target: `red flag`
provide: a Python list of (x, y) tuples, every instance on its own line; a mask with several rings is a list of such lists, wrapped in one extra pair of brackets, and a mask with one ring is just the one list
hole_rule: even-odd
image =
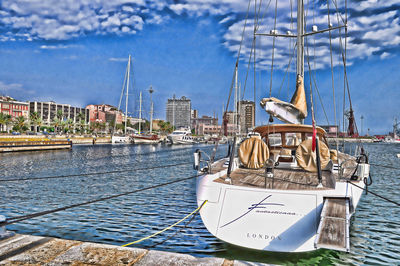
[(313, 122), (312, 124), (313, 128), (312, 143), (312, 151), (314, 152), (316, 148), (316, 133), (317, 133), (314, 121)]

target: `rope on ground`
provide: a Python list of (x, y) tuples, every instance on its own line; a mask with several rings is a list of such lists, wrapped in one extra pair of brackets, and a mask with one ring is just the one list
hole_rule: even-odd
[[(369, 190), (367, 191), (375, 196), (387, 201), (392, 203), (398, 206), (400, 206), (400, 203), (394, 201), (384, 197), (380, 195)], [(347, 182), (356, 187), (363, 190), (367, 190), (366, 189), (355, 184), (350, 181), (347, 181)]]
[(194, 175), (189, 177), (183, 178), (168, 182), (160, 184), (131, 191), (118, 194), (100, 198), (82, 203), (74, 204), (58, 208), (30, 214), (8, 218), (5, 222), (0, 223), (0, 227), (12, 224), (33, 218), (53, 213), (69, 209), (86, 205), (115, 198), (148, 190), (180, 182), (195, 178), (201, 176), (202, 175)]
[(162, 168), (186, 165), (192, 164), (192, 162), (187, 162), (183, 163), (180, 163), (167, 165), (157, 166), (142, 168), (137, 168), (122, 170), (118, 170), (101, 172), (85, 173), (68, 175), (52, 176), (37, 177), (27, 178), (16, 178), (0, 180), (0, 182), (6, 182), (21, 181), (34, 180), (49, 179), (62, 178), (73, 177), (77, 177), (95, 175), (102, 175), (106, 174), (119, 173), (135, 171), (146, 170)]
[(208, 200), (205, 200), (198, 208), (180, 220), (173, 224), (153, 234), (138, 240), (122, 245), (122, 247), (125, 247), (134, 244), (138, 243), (151, 238), (168, 230), (172, 228), (185, 220), (196, 213), (200, 211), (200, 210), (205, 204)]

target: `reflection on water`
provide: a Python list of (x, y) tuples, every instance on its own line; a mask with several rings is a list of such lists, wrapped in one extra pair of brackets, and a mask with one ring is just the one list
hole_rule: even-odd
[[(202, 145), (195, 146), (96, 145), (92, 146), (74, 146), (72, 151), (57, 151), (1, 154), (0, 159), (1, 179), (52, 176), (135, 169), (187, 162), (185, 165), (151, 170), (137, 170), (126, 172), (15, 182), (0, 182), (0, 214), (11, 217), (82, 202), (149, 186), (196, 174), (192, 168), (192, 153), (199, 147), (210, 154), (213, 147)], [(157, 245), (154, 249), (191, 254), (197, 256), (213, 256), (278, 264), (397, 264), (400, 260), (398, 252), (400, 245), (400, 221), (399, 208), (390, 203), (370, 195), (364, 195), (352, 220), (351, 231), (351, 252), (347, 253), (328, 250), (294, 254), (253, 251), (229, 245), (215, 238), (206, 230), (198, 216), (184, 229), (182, 224), (174, 230), (167, 231), (151, 239), (138, 243), (136, 247), (148, 248)], [(195, 180), (191, 179), (183, 182), (84, 206), (36, 218), (8, 226), (8, 229), (21, 233), (121, 245), (151, 234), (177, 221), (196, 208)], [(400, 185), (399, 170), (376, 167), (372, 167), (371, 171), (374, 181), (371, 189), (375, 192), (398, 202), (400, 198), (397, 189)], [(400, 167), (400, 160), (395, 155), (400, 152), (400, 145), (368, 144), (365, 147), (372, 163)], [(220, 146), (217, 157), (226, 155), (227, 146)], [(183, 229), (180, 233), (163, 243), (165, 239), (175, 234), (178, 229)]]

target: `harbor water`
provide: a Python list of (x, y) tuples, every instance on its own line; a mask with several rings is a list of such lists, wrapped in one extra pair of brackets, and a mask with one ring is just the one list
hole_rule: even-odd
[[(46, 177), (68, 175), (77, 175), (70, 177), (41, 179), (35, 180), (0, 181), (0, 216), (13, 217), (51, 209), (148, 187), (177, 179), (195, 175), (192, 165), (194, 151), (199, 148), (211, 155), (213, 146), (207, 145), (184, 146), (146, 145), (90, 145), (86, 146), (73, 146), (72, 150), (39, 152), (9, 153), (0, 155), (1, 180)], [(282, 253), (262, 252), (244, 249), (227, 244), (215, 238), (206, 229), (198, 215), (188, 225), (182, 224), (157, 236), (134, 245), (136, 247), (190, 254), (198, 257), (211, 256), (276, 264), (373, 264), (394, 265), (400, 263), (400, 207), (369, 194), (363, 196), (353, 217), (350, 229), (351, 253), (323, 249), (305, 253)], [(152, 234), (174, 223), (197, 208), (195, 189), (195, 178), (189, 180), (75, 208), (35, 218), (7, 226), (7, 229), (19, 233), (111, 244), (122, 245)], [(371, 166), (373, 182), (369, 190), (400, 203), (400, 169), (400, 159), (396, 156), (400, 151), (400, 145), (377, 143), (364, 144), (372, 164), (384, 165), (394, 168)], [(219, 145), (216, 158), (225, 156), (227, 152), (227, 145)], [(154, 167), (173, 164), (181, 165), (162, 168)], [(94, 175), (84, 175), (90, 173), (99, 173)]]

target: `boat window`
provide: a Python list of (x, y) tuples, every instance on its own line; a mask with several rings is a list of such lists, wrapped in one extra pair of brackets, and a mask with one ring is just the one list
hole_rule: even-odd
[(301, 140), (301, 133), (286, 133), (285, 138), (286, 143), (284, 143), (288, 146), (298, 146), (300, 144)]
[(269, 134), (268, 139), (269, 144), (271, 147), (276, 146), (281, 146), (282, 144), (281, 134), (280, 133), (277, 133), (273, 134)]

